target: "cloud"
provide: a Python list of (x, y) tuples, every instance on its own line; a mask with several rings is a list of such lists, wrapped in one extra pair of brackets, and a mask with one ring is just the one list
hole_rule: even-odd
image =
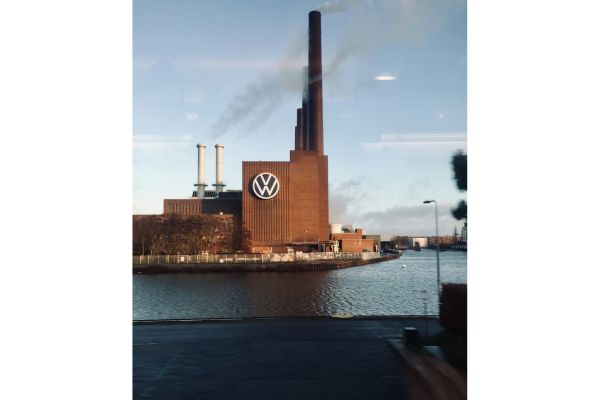
[(420, 132), (398, 133), (387, 133), (380, 135), (380, 142), (390, 143), (401, 142), (423, 142), (427, 143), (440, 142), (464, 142), (467, 138), (466, 132), (437, 131), (439, 132)]
[[(414, 199), (414, 204), (394, 206), (380, 211), (364, 211), (364, 205), (369, 199), (369, 194), (361, 189), (362, 180), (354, 179), (335, 185), (331, 185), (329, 198), (330, 210), (330, 221), (334, 223), (351, 224), (355, 228), (363, 228), (366, 233), (372, 234), (420, 236), (429, 236), (434, 235), (435, 231), (434, 209), (432, 205), (422, 204), (422, 198), (417, 198), (419, 191), (429, 186), (429, 181), (420, 180), (413, 182), (408, 189)], [(455, 226), (461, 225), (463, 222), (456, 221), (451, 214), (451, 209), (456, 205), (447, 203), (438, 204), (439, 222), (439, 230), (441, 235), (451, 234)]]
[(388, 151), (395, 150), (424, 152), (449, 151), (460, 149), (466, 149), (467, 141), (467, 136), (466, 132), (416, 132), (412, 133), (389, 133), (380, 135), (380, 140), (377, 142), (364, 142), (359, 144), (364, 148), (371, 151)]
[[(435, 219), (433, 206), (421, 204), (411, 206), (396, 206), (382, 211), (368, 212), (357, 216), (358, 224), (365, 227), (374, 234), (380, 233), (392, 235), (420, 235), (429, 236), (435, 234)], [(450, 234), (459, 222), (454, 219), (451, 214), (452, 204), (439, 204), (438, 206), (440, 235), (445, 235)]]
[(331, 185), (330, 190), (329, 204), (330, 212), (330, 221), (333, 223), (351, 223), (354, 214), (352, 208), (358, 207), (361, 201), (367, 197), (367, 193), (362, 190), (364, 179), (351, 179), (353, 180), (344, 181), (337, 185)]

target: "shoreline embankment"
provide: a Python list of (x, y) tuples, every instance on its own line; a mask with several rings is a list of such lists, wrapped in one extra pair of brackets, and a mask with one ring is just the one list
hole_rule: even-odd
[(383, 262), (399, 258), (400, 254), (393, 254), (371, 259), (340, 260), (295, 262), (248, 263), (185, 263), (173, 264), (159, 263), (155, 264), (133, 265), (133, 273), (151, 274), (172, 273), (193, 273), (236, 272), (292, 272), (315, 271), (323, 271), (347, 268)]

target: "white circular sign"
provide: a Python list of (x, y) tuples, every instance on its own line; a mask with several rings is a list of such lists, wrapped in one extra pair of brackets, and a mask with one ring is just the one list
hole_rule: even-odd
[(280, 184), (276, 176), (268, 172), (264, 172), (257, 175), (254, 179), (252, 184), (252, 188), (255, 195), (261, 199), (270, 199), (276, 196), (279, 190)]

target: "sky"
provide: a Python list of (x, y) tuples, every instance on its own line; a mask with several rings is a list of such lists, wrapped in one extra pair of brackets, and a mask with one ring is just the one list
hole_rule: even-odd
[(435, 231), (434, 209), (422, 200), (435, 199), (439, 205), (440, 235), (446, 235), (463, 225), (451, 216), (450, 209), (468, 194), (457, 190), (450, 163), (453, 152), (467, 149), (467, 8), (464, 0), (349, 0), (345, 1), (207, 0), (133, 0), (133, 213), (138, 214), (162, 214), (162, 198), (190, 198), (196, 181), (197, 142), (207, 145), (206, 176), (209, 184), (214, 184), (215, 143), (224, 144), (223, 175), (228, 189), (241, 189), (241, 161), (287, 161), (294, 144), (295, 109), (301, 106), (302, 68), (307, 62), (306, 40), (309, 10), (317, 9), (322, 11), (322, 32), (325, 154), (329, 155), (330, 222), (362, 227), (367, 233), (389, 235), (433, 235)]

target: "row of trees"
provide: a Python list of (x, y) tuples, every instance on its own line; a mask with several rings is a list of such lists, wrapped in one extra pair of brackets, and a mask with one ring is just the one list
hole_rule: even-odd
[(171, 214), (167, 215), (133, 216), (133, 255), (172, 254), (199, 254), (204, 251), (215, 252), (233, 252), (241, 248), (241, 222), (239, 217), (231, 215), (197, 215), (191, 216)]

